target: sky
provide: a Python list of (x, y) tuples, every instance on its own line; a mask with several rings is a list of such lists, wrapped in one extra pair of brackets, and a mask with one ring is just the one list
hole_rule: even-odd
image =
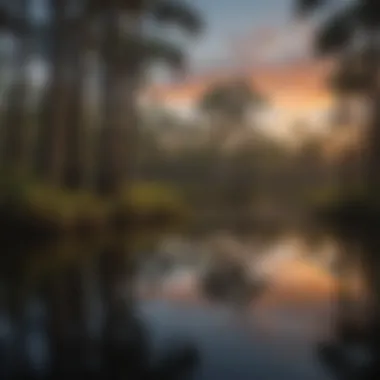
[[(282, 55), (282, 59), (291, 58), (291, 56), (304, 53), (305, 36), (300, 35), (298, 39), (302, 43), (291, 43), (285, 39), (299, 32), (295, 27), (294, 0), (192, 0), (186, 1), (201, 14), (205, 22), (205, 29), (199, 38), (181, 40), (189, 59), (189, 68), (191, 72), (203, 72), (208, 70), (213, 71), (218, 68), (230, 67), (246, 63), (249, 58), (251, 59), (260, 52), (276, 45), (278, 50), (276, 53)], [(279, 46), (281, 36), (283, 46)]]
[(192, 63), (197, 69), (205, 68), (223, 64), (226, 60), (230, 60), (238, 51), (243, 40), (253, 38), (253, 31), (256, 29), (264, 29), (289, 24), (291, 17), (292, 0), (194, 0), (190, 3), (203, 14), (206, 24), (204, 35), (196, 41), (190, 44), (191, 50), (190, 55)]
[[(166, 36), (179, 42), (188, 56), (188, 71), (182, 78), (173, 80), (167, 75), (161, 75), (163, 69), (157, 68), (158, 75), (154, 75), (153, 80), (143, 92), (149, 102), (170, 108), (182, 115), (192, 115), (197, 101), (207, 87), (220, 78), (237, 74), (244, 75), (249, 82), (266, 96), (271, 104), (264, 118), (266, 126), (271, 125), (273, 130), (287, 133), (290, 127), (297, 119), (306, 120), (309, 124), (318, 123), (329, 112), (331, 98), (324, 81), (328, 71), (326, 64), (315, 58), (312, 47), (315, 25), (309, 21), (299, 22), (294, 13), (294, 4), (296, 0), (184, 0), (200, 12), (205, 22), (204, 32), (196, 38), (188, 38), (181, 36), (179, 32), (172, 28), (165, 30)], [(36, 19), (45, 21), (48, 13), (44, 12), (46, 0), (33, 0), (31, 8)], [(33, 79), (36, 83), (43, 82), (45, 73), (42, 63), (35, 61), (31, 70)]]
[(313, 44), (316, 27), (312, 21), (302, 21), (297, 19), (294, 13), (294, 0), (194, 0), (190, 3), (199, 10), (205, 19), (206, 27), (201, 36), (193, 40), (189, 39), (183, 45), (189, 57), (189, 67), (186, 76), (173, 84), (158, 83), (147, 89), (147, 98), (151, 101), (160, 103), (184, 115), (192, 114), (196, 101), (205, 89), (219, 78), (236, 74), (245, 76), (247, 81), (268, 96), (271, 106), (266, 115), (267, 124), (271, 124), (275, 130), (288, 132), (292, 125), (299, 120), (311, 125), (320, 124), (331, 111), (331, 95), (325, 85), (325, 80), (331, 67), (330, 62), (326, 62), (316, 57), (313, 51)]

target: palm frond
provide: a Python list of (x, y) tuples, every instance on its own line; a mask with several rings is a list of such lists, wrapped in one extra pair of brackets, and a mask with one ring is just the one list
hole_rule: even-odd
[(183, 3), (173, 0), (160, 0), (156, 1), (152, 1), (150, 12), (154, 19), (160, 22), (169, 23), (174, 23), (183, 28), (187, 31), (191, 33), (197, 33), (201, 31), (203, 26), (202, 18), (198, 12), (187, 4)]
[(177, 46), (166, 41), (150, 38), (145, 38), (142, 45), (143, 49), (143, 59), (148, 63), (153, 62), (160, 61), (166, 64), (176, 71), (182, 71), (185, 67), (186, 61), (184, 52)]
[[(115, 9), (124, 11), (130, 14), (148, 14), (153, 17), (156, 21), (164, 23), (173, 23), (191, 33), (197, 33), (202, 30), (203, 24), (200, 14), (192, 7), (190, 5), (180, 1), (172, 0), (117, 0)], [(86, 13), (89, 15), (99, 15), (106, 9), (109, 7), (109, 1), (105, 0), (88, 0)]]
[[(145, 0), (118, 0), (114, 2), (115, 9), (122, 9), (126, 11), (133, 12), (139, 12), (143, 10), (146, 4)], [(104, 0), (87, 0), (86, 6), (88, 12), (93, 14), (101, 12), (110, 7), (110, 1)]]
[(163, 62), (175, 70), (184, 70), (186, 60), (183, 52), (179, 47), (164, 40), (158, 38), (130, 36), (124, 40), (122, 53), (124, 57), (123, 61), (132, 59), (143, 65), (158, 62)]
[(322, 7), (324, 5), (330, 1), (328, 0), (296, 0), (296, 13), (299, 15), (304, 15), (309, 13), (312, 12), (318, 8)]
[(351, 42), (355, 31), (356, 19), (355, 8), (348, 8), (333, 15), (325, 24), (320, 31), (316, 43), (317, 51), (322, 54), (329, 54), (341, 51), (345, 47)]

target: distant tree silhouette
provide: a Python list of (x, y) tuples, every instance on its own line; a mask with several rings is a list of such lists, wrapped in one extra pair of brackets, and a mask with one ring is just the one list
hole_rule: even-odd
[(247, 118), (249, 111), (256, 111), (263, 103), (263, 97), (243, 79), (232, 80), (217, 83), (210, 87), (203, 95), (199, 104), (199, 108), (204, 115), (209, 117), (211, 123), (211, 127), (214, 131), (213, 137), (219, 141), (218, 136), (225, 136), (230, 134), (234, 128), (242, 127), (246, 125)]
[[(248, 117), (254, 115), (264, 102), (263, 97), (248, 83), (243, 79), (237, 79), (235, 78), (224, 82), (216, 83), (207, 89), (201, 98), (198, 105), (200, 111), (203, 116), (208, 119), (210, 131), (210, 142), (220, 154), (215, 154), (213, 166), (214, 170), (213, 177), (223, 202), (227, 200), (233, 208), (246, 207), (252, 198), (252, 188), (250, 185), (252, 173), (239, 175), (248, 165), (242, 165), (239, 171), (235, 169), (240, 165), (234, 165), (234, 168), (226, 166), (226, 161), (245, 161), (243, 148), (228, 158), (221, 151), (230, 137), (237, 131), (246, 129), (248, 122)], [(221, 194), (224, 190), (227, 194)], [(249, 156), (248, 152), (245, 156)]]

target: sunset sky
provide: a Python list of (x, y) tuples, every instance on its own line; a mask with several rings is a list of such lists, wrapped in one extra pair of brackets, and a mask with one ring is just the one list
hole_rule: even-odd
[[(188, 56), (189, 68), (182, 79), (174, 79), (162, 74), (162, 69), (157, 69), (156, 80), (144, 89), (142, 98), (149, 104), (168, 107), (183, 115), (193, 114), (196, 103), (205, 89), (219, 79), (236, 75), (242, 75), (269, 100), (270, 106), (263, 116), (264, 128), (287, 134), (298, 121), (304, 121), (317, 129), (323, 129), (324, 118), (328, 117), (331, 110), (332, 99), (325, 83), (330, 64), (316, 57), (313, 51), (313, 43), (315, 32), (315, 21), (297, 19), (295, 12), (295, 0), (186, 0), (199, 11), (205, 21), (205, 28), (202, 34), (196, 38), (182, 38), (180, 33), (170, 28), (164, 32), (182, 46)], [(45, 0), (34, 0), (34, 12), (39, 19), (45, 19)], [(40, 62), (33, 71), (39, 82), (42, 82), (43, 72)]]
[(269, 42), (269, 37), (276, 28), (282, 28), (289, 24), (292, 18), (291, 12), (293, 0), (217, 0), (194, 0), (190, 3), (198, 9), (204, 16), (206, 23), (206, 28), (203, 36), (194, 43), (190, 43), (191, 54), (193, 66), (200, 70), (208, 68), (220, 67), (222, 65), (236, 63), (232, 61), (239, 49), (242, 53), (248, 49), (250, 53), (254, 52), (255, 46), (251, 46), (252, 40), (257, 39), (256, 29), (267, 31), (259, 36), (262, 40), (262, 44)]
[(209, 85), (221, 78), (236, 75), (243, 75), (269, 99), (271, 106), (266, 116), (267, 124), (275, 124), (277, 129), (283, 127), (287, 129), (297, 120), (304, 120), (311, 123), (320, 123), (321, 118), (329, 111), (331, 104), (331, 97), (324, 82), (330, 66), (327, 62), (316, 58), (313, 52), (313, 43), (315, 27), (311, 22), (297, 20), (294, 14), (294, 0), (193, 0), (192, 4), (203, 14), (206, 22), (206, 28), (203, 34), (195, 40), (190, 40), (183, 44), (189, 55), (189, 70), (185, 78), (175, 83), (159, 83), (149, 88), (147, 94), (149, 100), (162, 104), (182, 113), (191, 112), (197, 100)]

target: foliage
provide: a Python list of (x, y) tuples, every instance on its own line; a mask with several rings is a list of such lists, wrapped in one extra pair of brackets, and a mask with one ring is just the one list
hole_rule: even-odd
[(224, 83), (218, 83), (205, 92), (199, 104), (200, 109), (206, 114), (216, 115), (222, 119), (226, 118), (233, 121), (240, 122), (244, 117), (249, 109), (256, 108), (264, 102), (261, 95), (246, 82), (242, 80), (234, 80)]
[(116, 214), (123, 219), (131, 219), (137, 222), (158, 218), (167, 219), (177, 218), (181, 219), (188, 215), (188, 211), (186, 203), (178, 190), (171, 186), (159, 183), (137, 183), (126, 189), (120, 197), (107, 199), (98, 197), (88, 191), (72, 191), (33, 182), (22, 177), (3, 179), (0, 188), (0, 207), (4, 219), (10, 218), (18, 223), (25, 223), (29, 226), (44, 230), (68, 230), (80, 228), (89, 228), (106, 227), (112, 225), (112, 218)]
[(334, 53), (345, 47), (350, 43), (355, 31), (355, 8), (348, 8), (333, 15), (322, 27), (319, 33), (317, 41), (317, 50), (323, 54)]
[(298, 0), (296, 4), (297, 12), (299, 14), (303, 15), (312, 11), (316, 8), (320, 7), (326, 3), (327, 2), (329, 1), (325, 0)]
[(172, 186), (171, 186), (160, 183), (139, 182), (134, 184), (123, 192), (119, 200), (116, 201), (114, 206), (117, 214), (123, 216), (133, 215), (138, 220), (158, 219), (158, 221), (176, 218), (182, 219), (188, 216), (188, 211), (187, 206), (180, 192)]
[(1, 208), (4, 214), (17, 220), (22, 223), (32, 224), (36, 227), (59, 229), (65, 229), (75, 226), (80, 226), (86, 223), (97, 224), (106, 217), (106, 208), (103, 203), (92, 194), (88, 192), (72, 192), (56, 187), (41, 184), (23, 179), (3, 180), (0, 189)]
[(159, 22), (168, 23), (174, 23), (190, 32), (195, 33), (199, 33), (203, 28), (203, 23), (201, 18), (198, 13), (187, 4), (186, 5), (172, 0), (163, 0), (159, 1), (152, 1), (151, 13), (152, 17)]

